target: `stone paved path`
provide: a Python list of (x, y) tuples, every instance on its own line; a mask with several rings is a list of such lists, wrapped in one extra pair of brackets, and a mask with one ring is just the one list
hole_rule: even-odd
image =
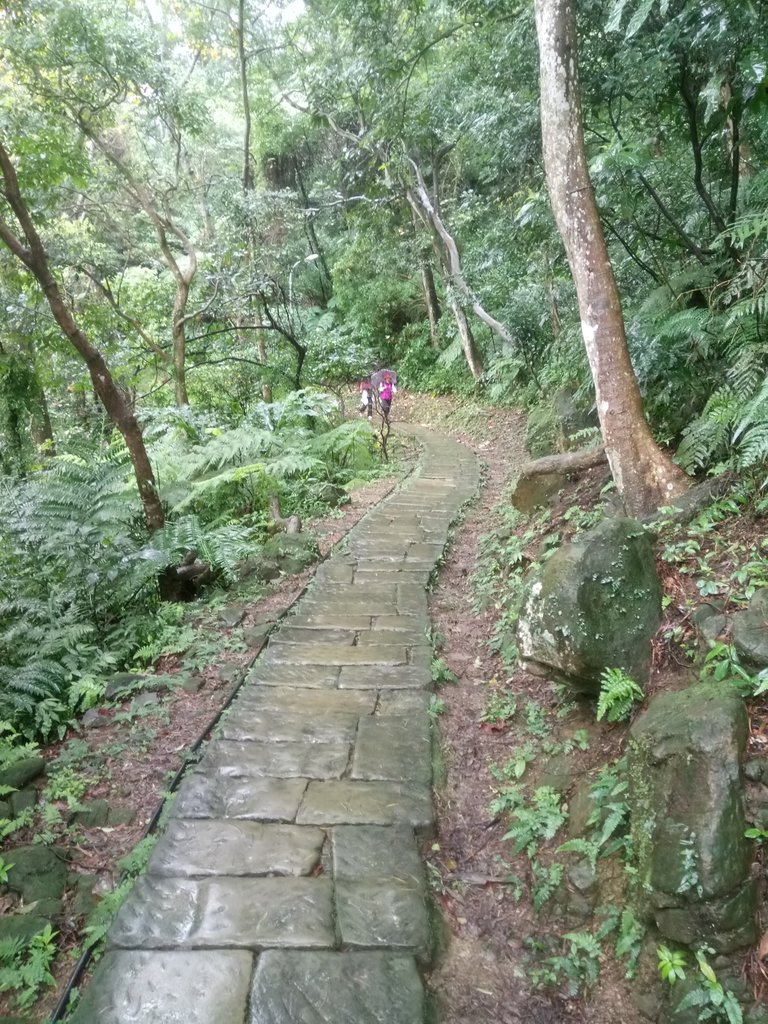
[(182, 782), (170, 823), (155, 848), (146, 875), (139, 880), (108, 935), (108, 948), (73, 1020), (83, 1024), (423, 1024), (427, 1010), (420, 969), (432, 956), (427, 887), (415, 837), (432, 826), (430, 725), (427, 710), (431, 682), (426, 585), (446, 543), (450, 522), (478, 485), (478, 461), (465, 447), (419, 428), (410, 428), (424, 444), (419, 471), (350, 532), (345, 547), (321, 566), (312, 585), (257, 662), (194, 772)]

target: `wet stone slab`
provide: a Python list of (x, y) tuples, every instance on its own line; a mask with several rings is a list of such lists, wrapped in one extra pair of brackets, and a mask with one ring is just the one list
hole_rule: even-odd
[(264, 821), (289, 822), (293, 821), (307, 786), (307, 780), (302, 778), (280, 779), (257, 778), (239, 779), (190, 774), (182, 783), (172, 811), (173, 817), (186, 819), (215, 818), (250, 819)]
[(243, 706), (232, 710), (216, 733), (225, 739), (238, 740), (263, 740), (271, 742), (351, 743), (356, 733), (359, 714), (317, 713), (311, 716), (305, 711), (295, 711), (256, 709)]
[(286, 620), (286, 624), (291, 625), (295, 624), (310, 627), (336, 628), (357, 630), (369, 628), (371, 623), (371, 614), (360, 614), (357, 608), (354, 613), (339, 612), (325, 607), (321, 604), (310, 609), (302, 602), (298, 612)]
[(259, 687), (251, 687), (242, 691), (242, 695), (232, 706), (234, 712), (241, 707), (266, 711), (270, 710), (282, 713), (300, 712), (308, 717), (329, 714), (346, 714), (367, 715), (373, 713), (376, 702), (376, 694), (334, 690), (304, 690), (299, 688)]
[(421, 783), (429, 783), (431, 779), (431, 738), (428, 720), (419, 714), (407, 716), (376, 716), (361, 720), (353, 757), (351, 779), (405, 781), (410, 780)]
[(431, 688), (432, 682), (431, 670), (415, 665), (389, 666), (381, 665), (379, 666), (348, 666), (341, 669), (338, 685), (340, 689), (404, 689)]
[(327, 643), (351, 646), (354, 642), (358, 631), (354, 629), (347, 629), (324, 627), (311, 627), (299, 625), (284, 625), (270, 638), (270, 646), (280, 643), (310, 642)]
[(326, 878), (230, 878), (197, 880), (157, 878), (142, 876), (119, 912), (107, 939), (110, 947), (156, 949), (181, 948), (261, 949), (268, 948), (333, 948), (335, 941), (332, 914), (332, 883)]
[(341, 881), (336, 883), (336, 905), (337, 921), (343, 947), (367, 949), (382, 947), (390, 949), (413, 952), (422, 961), (429, 961), (430, 943), (427, 910), (422, 887), (418, 884), (387, 879), (367, 879), (359, 881)]
[(423, 891), (425, 886), (424, 869), (419, 853), (414, 833), (410, 827), (398, 826), (370, 826), (345, 825), (333, 827), (331, 835), (334, 880), (359, 881), (367, 878), (386, 877), (406, 883)]
[(297, 823), (324, 826), (347, 824), (370, 824), (389, 825), (397, 823), (406, 823), (421, 833), (431, 831), (434, 819), (430, 787), (398, 783), (339, 780), (339, 781), (310, 781), (296, 819)]
[(359, 597), (351, 596), (344, 598), (330, 596), (326, 598), (314, 597), (305, 597), (302, 602), (302, 609), (309, 619), (315, 622), (325, 619), (325, 624), (333, 624), (341, 628), (354, 628), (352, 624), (364, 616), (370, 620), (370, 616), (382, 614), (397, 614), (398, 610), (395, 596), (385, 598), (377, 596)]
[(432, 695), (427, 690), (390, 690), (381, 692), (377, 708), (377, 713), (384, 716), (395, 716), (419, 714), (426, 715)]
[(325, 835), (322, 829), (282, 824), (267, 824), (248, 821), (218, 820), (175, 820), (171, 821), (155, 847), (148, 866), (149, 875), (177, 878), (216, 875), (240, 876), (291, 875), (308, 875), (318, 864)]
[(357, 644), (359, 647), (397, 645), (410, 647), (426, 647), (432, 649), (425, 630), (398, 630), (372, 629), (358, 634)]
[(202, 1024), (231, 1024), (244, 1020), (253, 967), (253, 956), (249, 951), (116, 951), (106, 953), (71, 1020), (71, 1024)]
[(296, 666), (288, 664), (279, 664), (262, 656), (246, 677), (246, 685), (275, 686), (295, 686), (312, 689), (335, 688), (338, 683), (339, 668), (307, 665)]
[(272, 776), (282, 778), (301, 777), (319, 779), (340, 778), (346, 769), (349, 758), (349, 748), (348, 744), (302, 743), (265, 743), (229, 740), (214, 740), (208, 746), (205, 756), (194, 770), (199, 773), (214, 773), (229, 777)]
[(425, 1019), (425, 1001), (423, 987), (413, 958), (388, 952), (331, 952), (327, 953), (268, 951), (259, 958), (254, 977), (250, 1003), (250, 1015), (245, 1024), (393, 1024), (421, 1024)]
[(279, 643), (270, 645), (268, 659), (270, 664), (287, 663), (293, 665), (330, 665), (335, 666), (358, 665), (396, 665), (405, 664), (407, 660), (406, 652), (404, 646), (378, 646), (354, 647), (343, 645), (312, 642), (313, 643)]

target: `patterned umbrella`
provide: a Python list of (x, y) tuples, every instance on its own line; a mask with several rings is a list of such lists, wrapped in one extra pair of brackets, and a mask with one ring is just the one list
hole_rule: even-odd
[(390, 376), (393, 384), (397, 385), (397, 375), (396, 371), (386, 369), (382, 369), (371, 374), (371, 383), (374, 390), (378, 391), (379, 386), (386, 375)]

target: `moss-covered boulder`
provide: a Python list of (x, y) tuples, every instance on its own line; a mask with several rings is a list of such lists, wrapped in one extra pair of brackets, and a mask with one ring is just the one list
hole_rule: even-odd
[(319, 551), (317, 542), (313, 536), (307, 533), (287, 534), (282, 533), (268, 539), (258, 556), (253, 561), (253, 575), (262, 580), (270, 580), (282, 574), (293, 575), (301, 572), (318, 559)]
[(40, 900), (60, 898), (65, 889), (68, 869), (64, 860), (55, 849), (40, 845), (15, 848), (7, 858), (13, 865), (9, 873), (7, 885), (9, 889), (20, 894), (27, 904)]
[(759, 589), (753, 596), (747, 609), (734, 614), (731, 623), (733, 643), (739, 655), (747, 665), (755, 669), (761, 669), (768, 666), (768, 589)]
[(651, 656), (651, 640), (661, 620), (661, 587), (655, 567), (651, 537), (635, 520), (620, 518), (607, 520), (557, 551), (530, 582), (518, 626), (518, 645), (525, 667), (533, 673), (562, 681), (579, 692), (599, 694), (601, 674), (605, 668), (621, 668), (640, 685), (648, 679)]
[(665, 940), (710, 946), (718, 952), (729, 952), (755, 941), (756, 888), (750, 876), (752, 849), (744, 834), (746, 824), (740, 765), (746, 748), (748, 722), (743, 700), (720, 684), (698, 684), (684, 691), (658, 695), (632, 727), (628, 755), (629, 790), (633, 843), (637, 862), (640, 897)]

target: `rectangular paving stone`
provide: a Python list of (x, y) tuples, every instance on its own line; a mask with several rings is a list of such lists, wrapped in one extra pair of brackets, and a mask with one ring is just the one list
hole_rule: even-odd
[(230, 876), (307, 875), (317, 866), (326, 833), (317, 828), (283, 824), (267, 824), (248, 821), (218, 820), (186, 820), (172, 819), (154, 849), (147, 868), (149, 875), (178, 878), (214, 875)]
[(285, 620), (287, 624), (293, 624), (316, 627), (346, 628), (355, 630), (369, 628), (371, 623), (371, 614), (361, 614), (357, 608), (354, 612), (340, 612), (334, 608), (324, 608), (320, 605), (316, 605), (310, 610), (302, 601), (298, 613)]
[(426, 1011), (423, 986), (413, 957), (387, 952), (295, 952), (270, 950), (259, 957), (252, 986), (248, 1024), (424, 1024)]
[(431, 653), (431, 644), (424, 631), (417, 631), (373, 629), (358, 633), (357, 647), (396, 645), (411, 647), (428, 647)]
[(280, 643), (270, 646), (268, 660), (270, 664), (313, 665), (330, 665), (334, 666), (357, 665), (399, 665), (408, 662), (404, 646), (380, 646), (352, 647), (339, 644), (314, 643)]
[(353, 756), (351, 779), (372, 780), (412, 781), (429, 784), (432, 776), (431, 761), (431, 734), (428, 720), (420, 715), (404, 716), (377, 716), (361, 719)]
[(425, 613), (418, 615), (380, 615), (373, 618), (372, 631), (398, 631), (415, 632), (424, 635), (430, 626), (429, 616)]
[(293, 822), (308, 782), (305, 778), (274, 779), (266, 778), (251, 778), (241, 779), (202, 775), (192, 773), (183, 780), (172, 810), (172, 817), (187, 819), (226, 818), (267, 821)]
[(407, 823), (420, 833), (432, 830), (434, 816), (430, 786), (406, 783), (339, 780), (318, 781), (309, 783), (296, 818), (297, 823), (322, 826), (349, 824), (368, 824), (389, 825), (397, 823)]
[(316, 642), (352, 645), (357, 634), (357, 630), (325, 627), (312, 627), (297, 625), (283, 625), (270, 639), (270, 647), (277, 643)]
[(429, 691), (422, 689), (406, 689), (404, 690), (386, 690), (380, 692), (379, 699), (376, 710), (377, 714), (387, 716), (422, 714), (426, 717), (429, 704), (432, 695)]
[(319, 779), (340, 778), (346, 769), (349, 758), (349, 746), (345, 744), (299, 743), (267, 743), (227, 740), (214, 740), (209, 744), (205, 755), (194, 771), (202, 773), (210, 772), (230, 777), (259, 776), (271, 776), (283, 778), (299, 777)]
[(309, 714), (304, 710), (295, 711), (258, 709), (244, 706), (232, 708), (216, 733), (225, 739), (242, 740), (263, 740), (271, 742), (351, 743), (356, 733), (359, 715), (338, 713)]
[(349, 881), (380, 877), (391, 878), (425, 890), (425, 871), (418, 849), (413, 829), (399, 825), (386, 826), (364, 825), (341, 825), (333, 828), (331, 834), (333, 871), (334, 881)]
[(72, 1017), (71, 1024), (212, 1024), (231, 1024), (244, 1020), (253, 970), (253, 954), (239, 950), (175, 951), (108, 951), (101, 960)]
[(303, 665), (299, 666), (274, 662), (262, 656), (246, 676), (246, 685), (275, 686), (296, 686), (309, 689), (336, 688), (339, 672), (338, 667)]
[(372, 879), (338, 882), (335, 886), (337, 922), (343, 947), (366, 949), (381, 947), (393, 950), (412, 951), (423, 963), (429, 960), (431, 948), (425, 895), (420, 885), (391, 879)]
[(431, 670), (415, 665), (390, 666), (381, 665), (379, 666), (348, 666), (341, 669), (338, 685), (340, 689), (376, 689), (380, 690), (397, 689), (431, 688), (432, 684)]
[(299, 688), (261, 687), (257, 686), (243, 689), (241, 697), (232, 705), (233, 708), (243, 707), (284, 712), (299, 712), (307, 715), (345, 713), (362, 715), (373, 713), (376, 702), (376, 694), (330, 689), (310, 689), (304, 690)]
[(107, 938), (109, 947), (153, 949), (217, 947), (221, 949), (308, 948), (333, 948), (335, 941), (332, 913), (332, 884), (327, 878), (272, 878), (170, 879), (144, 875), (139, 879), (120, 910)]
[(331, 596), (324, 598), (307, 596), (301, 600), (303, 612), (310, 618), (316, 621), (324, 618), (327, 624), (334, 623), (343, 628), (347, 623), (352, 629), (352, 623), (362, 616), (370, 616), (378, 614), (397, 614), (398, 610), (397, 602), (394, 596), (385, 599), (374, 595), (366, 597), (361, 595), (359, 598), (351, 595), (345, 599)]

